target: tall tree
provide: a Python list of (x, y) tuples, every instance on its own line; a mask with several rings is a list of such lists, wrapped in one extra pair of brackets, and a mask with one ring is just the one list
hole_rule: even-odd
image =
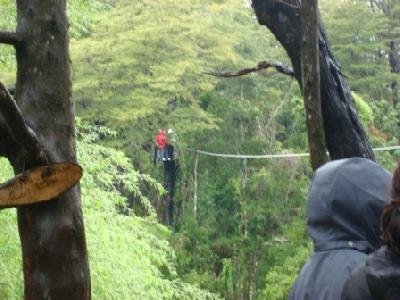
[(301, 10), (301, 56), (303, 91), (304, 103), (306, 115), (306, 121), (310, 154), (311, 164), (314, 170), (315, 170), (326, 162), (326, 157), (325, 136), (323, 126), (323, 119), (321, 109), (321, 101), (319, 63), (318, 26), (318, 0), (304, 0)]
[[(16, 49), (17, 67), (16, 101), (22, 113), (11, 124), (7, 111), (1, 110), (3, 116), (0, 120), (0, 131), (2, 143), (2, 154), (8, 157), (16, 173), (40, 165), (53, 162), (67, 161), (76, 162), (75, 142), (74, 105), (71, 95), (71, 80), (68, 44), (68, 21), (66, 13), (66, 1), (51, 1), (17, 0), (17, 33), (0, 32), (0, 42), (14, 45)], [(18, 222), (22, 249), (25, 286), (25, 299), (90, 299), (90, 277), (84, 230), (83, 218), (80, 202), (80, 188), (75, 187), (53, 201), (25, 207), (18, 209)], [(16, 131), (14, 124), (18, 125)]]
[[(321, 103), (324, 122), (325, 137), (328, 150), (332, 159), (357, 156), (364, 157), (374, 160), (374, 155), (365, 133), (358, 119), (357, 114), (351, 94), (349, 86), (338, 65), (329, 45), (323, 24), (320, 21), (318, 34), (321, 83)], [(285, 49), (291, 60), (294, 70), (295, 76), (300, 85), (303, 86), (301, 75), (301, 52), (299, 51), (301, 44), (300, 0), (252, 0), (252, 5), (256, 14), (259, 24), (264, 25), (272, 32)]]

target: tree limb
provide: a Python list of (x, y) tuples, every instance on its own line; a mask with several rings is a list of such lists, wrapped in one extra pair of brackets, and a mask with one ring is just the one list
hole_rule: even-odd
[(14, 32), (0, 31), (0, 43), (3, 44), (7, 44), (17, 46), (21, 44), (22, 43), (22, 39), (21, 38), (18, 34)]
[(290, 58), (296, 79), (301, 81), (300, 50), (300, 31), (298, 30), (301, 26), (300, 21), (300, 1), (296, 0), (284, 1), (286, 2), (271, 0), (252, 0), (252, 6), (254, 9), (259, 24), (267, 27), (286, 50)]
[(230, 72), (229, 71), (223, 72), (207, 72), (203, 74), (219, 77), (231, 78), (232, 77), (237, 77), (260, 71), (271, 67), (275, 68), (278, 72), (289, 76), (294, 77), (294, 70), (278, 62), (271, 62), (263, 61), (258, 63), (256, 67), (242, 69), (238, 71), (234, 71)]
[(4, 120), (3, 126), (5, 126), (7, 131), (14, 141), (16, 141), (28, 155), (27, 160), (34, 161), (38, 161), (42, 163), (47, 163), (47, 158), (41, 145), (36, 135), (31, 128), (27, 125), (23, 116), (15, 101), (9, 92), (4, 85), (0, 81), (0, 113)]

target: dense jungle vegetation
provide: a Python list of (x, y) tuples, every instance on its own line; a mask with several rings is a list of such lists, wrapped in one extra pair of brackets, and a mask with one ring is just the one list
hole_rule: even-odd
[[(243, 160), (215, 158), (196, 154), (196, 149), (220, 153), (251, 154), (307, 152), (307, 141), (303, 104), (297, 81), (271, 70), (236, 78), (226, 79), (209, 76), (205, 72), (235, 70), (254, 66), (261, 60), (278, 61), (290, 66), (288, 58), (272, 34), (258, 24), (248, 0), (69, 0), (69, 6), (72, 68), (78, 125), (78, 155), (85, 172), (82, 183), (83, 205), (92, 279), (93, 299), (284, 299), (299, 269), (309, 255), (311, 244), (305, 232), (305, 199), (312, 172), (307, 158)], [(400, 38), (400, 4), (393, 0), (381, 0), (392, 8), (389, 14), (370, 7), (367, 0), (320, 0), (321, 10), (333, 50), (351, 86), (360, 118), (373, 147), (398, 145), (400, 141), (400, 75), (390, 71), (388, 53), (389, 41)], [(0, 213), (0, 274), (0, 299), (22, 299), (22, 267), (15, 211), (5, 210)], [(173, 226), (162, 226), (159, 217), (163, 209), (163, 167), (152, 163), (153, 138), (160, 128), (173, 128), (176, 134), (176, 146), (179, 151), (178, 174), (175, 196), (175, 221)], [(8, 48), (0, 46), (0, 78), (11, 86), (15, 80), (15, 54)], [(15, 7), (13, 1), (0, 0), (1, 28), (13, 28), (15, 24)], [(378, 161), (391, 171), (400, 157), (400, 151), (376, 152)], [(0, 181), (4, 182), (12, 173), (7, 161), (0, 160)]]

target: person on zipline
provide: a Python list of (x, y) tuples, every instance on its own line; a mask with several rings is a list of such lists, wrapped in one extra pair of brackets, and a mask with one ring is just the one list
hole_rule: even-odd
[(168, 141), (167, 140), (167, 134), (165, 130), (160, 130), (158, 134), (155, 137), (156, 147), (156, 156), (158, 160), (165, 161), (168, 157), (166, 149), (167, 150)]
[(164, 224), (169, 225), (173, 225), (174, 205), (173, 196), (174, 196), (176, 176), (176, 162), (174, 158), (174, 148), (168, 141), (175, 142), (175, 138), (173, 130), (170, 128), (168, 131), (168, 139), (167, 136), (167, 132), (161, 129), (155, 138), (156, 145), (157, 143), (156, 152), (154, 158), (154, 165), (156, 162), (156, 160), (163, 161), (165, 178), (164, 179), (164, 187), (167, 192), (164, 196), (164, 203), (165, 207), (164, 216)]
[(379, 218), (385, 205), (390, 199), (390, 188), (391, 174), (373, 161), (362, 158), (349, 158), (329, 162), (317, 170), (309, 191), (307, 202), (307, 228), (309, 236), (313, 239), (314, 250), (307, 262), (302, 268), (288, 298), (290, 300), (340, 300), (344, 285), (354, 269), (365, 263), (368, 255), (382, 246)]

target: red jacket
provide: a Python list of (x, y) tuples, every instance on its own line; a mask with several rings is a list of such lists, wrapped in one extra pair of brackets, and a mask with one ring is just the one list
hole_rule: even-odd
[(167, 138), (166, 133), (163, 129), (160, 133), (155, 136), (155, 142), (156, 142), (159, 149), (162, 150), (166, 147), (167, 143)]

